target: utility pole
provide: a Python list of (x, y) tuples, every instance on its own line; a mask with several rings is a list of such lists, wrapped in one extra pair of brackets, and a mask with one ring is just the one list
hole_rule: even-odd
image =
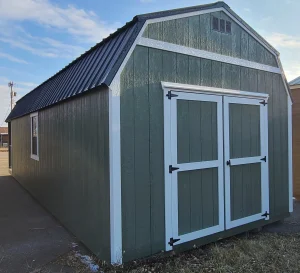
[(8, 85), (10, 88), (10, 96), (11, 102), (10, 100), (11, 110), (13, 109), (14, 101), (13, 102), (14, 97), (18, 94), (17, 93), (13, 91), (13, 88), (15, 84), (11, 81), (11, 82), (8, 83)]

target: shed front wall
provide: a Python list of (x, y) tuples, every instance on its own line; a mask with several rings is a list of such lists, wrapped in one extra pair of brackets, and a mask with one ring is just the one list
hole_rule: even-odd
[[(270, 211), (270, 221), (281, 219), (289, 213), (288, 176), (288, 129), (287, 96), (281, 76), (277, 74), (209, 60), (141, 46), (137, 46), (128, 61), (121, 75), (121, 102), (120, 106), (121, 116), (121, 165), (122, 199), (123, 261), (129, 260), (157, 253), (165, 249), (165, 223), (164, 206), (165, 202), (164, 181), (164, 125), (163, 92), (160, 81), (216, 87), (269, 94), (268, 109), (269, 177)], [(268, 223), (265, 220), (232, 229), (200, 239), (197, 243), (201, 244)], [(179, 247), (185, 248), (184, 244)]]
[(31, 124), (29, 114), (11, 121), (12, 133), (12, 172), (14, 177), (48, 210), (65, 226), (99, 257), (104, 260), (110, 262), (110, 214), (109, 165), (109, 121), (108, 90), (93, 92), (69, 101), (38, 112), (39, 134), (39, 162), (30, 158), (31, 141), (30, 128)]

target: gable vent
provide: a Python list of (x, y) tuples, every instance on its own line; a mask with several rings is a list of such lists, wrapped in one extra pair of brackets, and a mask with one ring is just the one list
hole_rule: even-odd
[(231, 21), (228, 21), (224, 19), (219, 19), (218, 17), (212, 16), (212, 30), (217, 31), (222, 33), (231, 34), (232, 27), (231, 26)]

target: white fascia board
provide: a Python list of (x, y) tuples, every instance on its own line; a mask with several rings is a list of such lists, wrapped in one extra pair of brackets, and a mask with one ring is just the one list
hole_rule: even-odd
[(292, 156), (293, 158), (292, 136), (292, 103), (291, 99), (288, 99), (288, 144), (288, 170), (289, 198), (289, 212), (293, 212), (293, 160)]

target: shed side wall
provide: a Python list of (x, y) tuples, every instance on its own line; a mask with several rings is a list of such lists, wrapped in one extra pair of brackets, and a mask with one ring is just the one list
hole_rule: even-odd
[[(182, 83), (265, 93), (271, 95), (268, 104), (269, 142), (270, 213), (271, 220), (281, 218), (289, 212), (288, 191), (288, 140), (287, 117), (287, 94), (284, 87), (281, 75), (223, 63), (145, 47), (137, 46), (122, 73), (121, 78), (121, 147), (122, 211), (123, 244), (124, 256), (124, 261), (153, 254), (164, 250), (165, 223), (164, 213), (164, 139), (163, 92), (161, 86), (161, 81)], [(216, 235), (220, 238), (233, 233), (230, 231)], [(256, 225), (250, 224), (252, 228)]]
[(109, 210), (110, 206), (109, 175), (109, 119), (108, 90), (93, 92), (39, 112), (39, 162), (30, 158), (30, 115), (12, 120), (13, 166), (13, 176), (44, 206), (99, 257), (110, 262), (110, 221)]
[(292, 110), (293, 115), (292, 118), (293, 126), (292, 124), (293, 130), (293, 196), (297, 198), (299, 201), (300, 197), (300, 167), (299, 169), (300, 161), (300, 88), (296, 89), (291, 89), (293, 101)]
[[(148, 24), (143, 36), (148, 38), (194, 48), (243, 59), (276, 67), (278, 67), (275, 56), (255, 39), (239, 25), (235, 22), (227, 15), (221, 11), (219, 12), (209, 13), (200, 15)], [(211, 23), (213, 16), (230, 21), (232, 33), (231, 34), (227, 34), (212, 30), (212, 25)]]

